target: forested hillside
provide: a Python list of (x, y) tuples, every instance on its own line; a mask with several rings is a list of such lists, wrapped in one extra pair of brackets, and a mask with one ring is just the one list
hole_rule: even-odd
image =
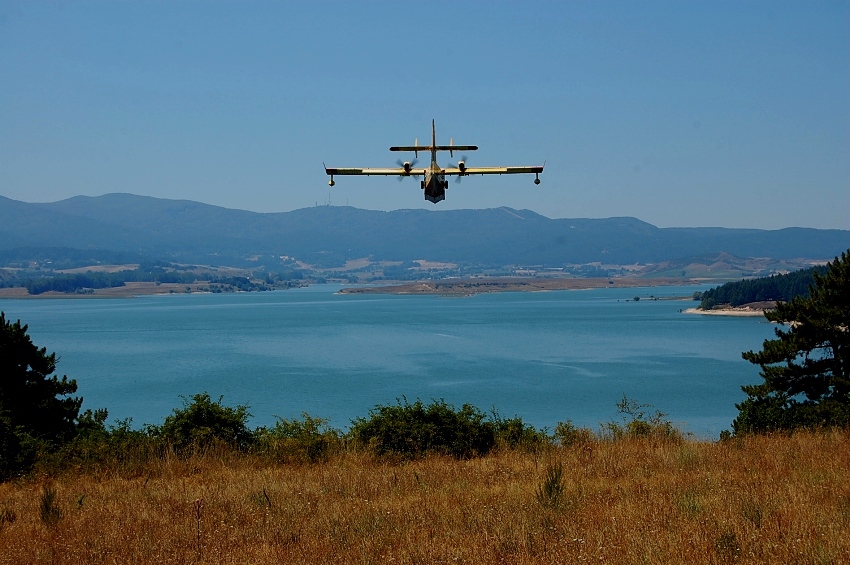
[[(96, 197), (77, 197), (55, 203), (31, 204), (0, 197), (0, 251), (13, 252), (21, 247), (68, 248), (89, 252), (109, 252), (173, 262), (277, 270), (282, 256), (319, 268), (337, 268), (352, 260), (367, 258), (373, 261), (425, 261), (496, 267), (514, 265), (560, 268), (575, 264), (642, 265), (723, 252), (739, 257), (827, 260), (850, 246), (850, 231), (792, 227), (776, 230), (708, 228), (660, 228), (634, 218), (547, 218), (529, 210), (502, 208), (482, 210), (400, 210), (389, 212), (325, 206), (278, 213), (258, 213), (228, 209), (187, 201), (158, 199), (127, 194), (113, 194)], [(764, 274), (744, 271), (741, 276)]]
[(700, 308), (706, 310), (722, 304), (728, 304), (735, 307), (754, 302), (777, 301), (786, 302), (796, 296), (808, 296), (810, 287), (814, 283), (813, 272), (826, 273), (827, 267), (820, 266), (789, 273), (727, 283), (704, 292), (700, 294), (701, 301)]

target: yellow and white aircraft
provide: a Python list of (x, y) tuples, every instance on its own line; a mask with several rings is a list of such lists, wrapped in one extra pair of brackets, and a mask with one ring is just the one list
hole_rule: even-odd
[(390, 151), (412, 151), (417, 158), (420, 151), (429, 151), (431, 155), (431, 163), (429, 168), (414, 168), (417, 160), (403, 162), (399, 161), (400, 168), (329, 168), (325, 166), (326, 174), (330, 175), (329, 186), (335, 186), (334, 175), (375, 175), (407, 177), (407, 176), (424, 177), (420, 184), (426, 199), (436, 204), (445, 199), (445, 190), (449, 187), (446, 177), (454, 175), (460, 177), (472, 175), (534, 173), (536, 175), (534, 183), (540, 184), (539, 173), (543, 172), (544, 166), (486, 167), (467, 167), (465, 163), (465, 156), (454, 166), (443, 168), (438, 165), (436, 157), (438, 151), (449, 151), (452, 157), (454, 151), (475, 151), (479, 147), (472, 145), (454, 145), (451, 139), (449, 145), (436, 145), (435, 123), (432, 119), (432, 142), (430, 146), (419, 146), (416, 139), (413, 146), (398, 146), (390, 147)]

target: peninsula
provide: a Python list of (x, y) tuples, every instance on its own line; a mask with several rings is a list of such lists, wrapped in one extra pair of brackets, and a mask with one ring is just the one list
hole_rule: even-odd
[(507, 292), (529, 292), (561, 290), (580, 290), (602, 288), (630, 288), (654, 286), (680, 286), (698, 284), (696, 280), (677, 278), (642, 278), (630, 277), (608, 278), (527, 278), (502, 277), (492, 278), (447, 279), (436, 281), (423, 281), (392, 285), (351, 287), (342, 289), (339, 294), (379, 294), (467, 296), (484, 293)]

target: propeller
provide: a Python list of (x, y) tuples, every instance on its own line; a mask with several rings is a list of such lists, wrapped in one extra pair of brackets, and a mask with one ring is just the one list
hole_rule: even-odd
[[(461, 163), (464, 165), (463, 168), (465, 171), (466, 167), (467, 156), (463, 154), (457, 164), (448, 163), (450, 168), (460, 168)], [(456, 183), (460, 183), (463, 176), (462, 174), (457, 176)]]
[(398, 180), (401, 181), (406, 176), (408, 176), (412, 168), (418, 163), (418, 158), (408, 162), (403, 162), (400, 158), (395, 162), (399, 167), (404, 169), (408, 174), (399, 175)]

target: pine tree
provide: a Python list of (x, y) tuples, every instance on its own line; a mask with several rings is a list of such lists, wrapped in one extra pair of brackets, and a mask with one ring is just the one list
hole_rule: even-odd
[(50, 376), (55, 370), (56, 360), (55, 353), (47, 354), (46, 348), (38, 348), (27, 334), (28, 326), (7, 321), (4, 313), (0, 311), (0, 476), (21, 470), (22, 466), (35, 455), (33, 451), (52, 449), (73, 438), (82, 398), (69, 397), (77, 391), (76, 381), (64, 377)]
[(742, 354), (744, 359), (761, 366), (764, 383), (741, 387), (749, 397), (738, 406), (739, 415), (732, 424), (735, 433), (755, 432), (827, 425), (847, 425), (850, 421), (850, 249), (829, 264), (825, 275), (815, 273), (809, 296), (799, 296), (786, 303), (779, 303), (775, 310), (765, 312), (766, 319), (783, 325), (775, 330), (777, 339), (766, 340), (760, 352), (749, 351)]

